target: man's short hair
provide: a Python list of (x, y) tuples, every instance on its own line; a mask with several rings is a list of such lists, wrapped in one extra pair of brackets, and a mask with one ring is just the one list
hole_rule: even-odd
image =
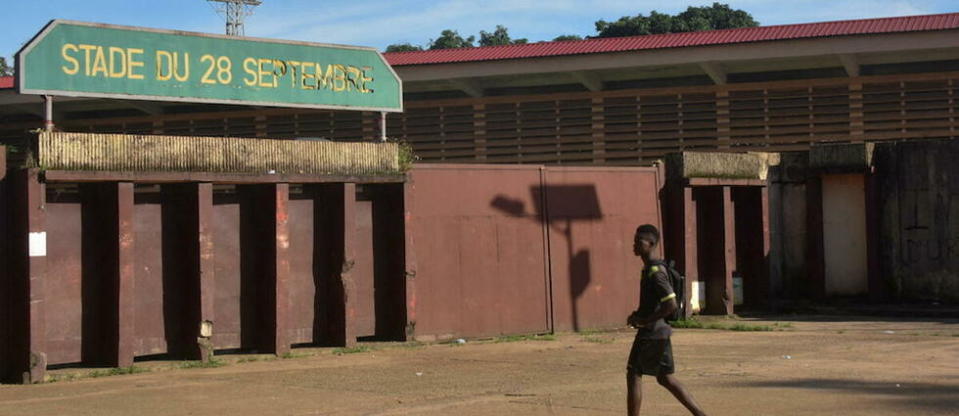
[(636, 231), (636, 236), (641, 239), (649, 241), (655, 245), (659, 243), (660, 239), (660, 233), (658, 229), (653, 225), (649, 224), (645, 224), (638, 227)]

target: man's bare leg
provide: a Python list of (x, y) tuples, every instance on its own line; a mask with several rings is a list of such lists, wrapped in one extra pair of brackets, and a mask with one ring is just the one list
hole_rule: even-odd
[(678, 400), (682, 404), (695, 416), (705, 416), (705, 414), (698, 405), (690, 394), (678, 380), (671, 374), (660, 374), (657, 378), (658, 383), (671, 392)]
[(638, 373), (634, 373), (633, 371), (627, 371), (627, 398), (628, 416), (639, 416), (642, 400), (642, 375)]

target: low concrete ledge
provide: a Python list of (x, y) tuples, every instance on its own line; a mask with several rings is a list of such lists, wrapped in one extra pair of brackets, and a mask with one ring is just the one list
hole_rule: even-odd
[(854, 173), (867, 171), (873, 166), (875, 145), (871, 143), (862, 143), (858, 144), (830, 144), (814, 145), (809, 152), (809, 168), (816, 172), (839, 173)]
[(666, 156), (667, 174), (671, 180), (680, 180), (700, 178), (705, 178), (731, 180), (766, 180), (770, 165), (778, 165), (780, 156), (776, 153), (732, 153), (685, 152), (672, 154)]
[(397, 143), (365, 142), (334, 142), (324, 141), (205, 137), (45, 132), (40, 133), (38, 151), (40, 168), (49, 171), (85, 171), (155, 173), (191, 172), (196, 173), (296, 176), (308, 175), (357, 177), (370, 176), (402, 176), (401, 149)]

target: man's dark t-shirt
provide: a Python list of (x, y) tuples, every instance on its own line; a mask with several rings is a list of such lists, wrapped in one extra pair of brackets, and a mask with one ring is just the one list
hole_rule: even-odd
[[(665, 266), (654, 263), (644, 268), (641, 283), (639, 315), (644, 318), (653, 315), (663, 302), (676, 298)], [(638, 334), (641, 339), (668, 339), (672, 334), (671, 328), (662, 318), (640, 329)]]

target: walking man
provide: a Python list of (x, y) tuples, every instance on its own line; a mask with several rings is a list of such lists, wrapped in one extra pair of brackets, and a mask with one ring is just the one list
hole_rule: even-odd
[(627, 321), (629, 325), (638, 329), (627, 363), (628, 416), (639, 416), (642, 400), (642, 375), (655, 376), (658, 383), (671, 392), (693, 415), (704, 416), (705, 414), (679, 381), (673, 375), (675, 369), (670, 340), (672, 329), (666, 322), (664, 318), (671, 315), (678, 307), (675, 294), (666, 266), (655, 254), (660, 240), (660, 233), (655, 226), (647, 224), (637, 228), (634, 239), (634, 253), (642, 258), (645, 266), (641, 277), (640, 308), (630, 315)]

